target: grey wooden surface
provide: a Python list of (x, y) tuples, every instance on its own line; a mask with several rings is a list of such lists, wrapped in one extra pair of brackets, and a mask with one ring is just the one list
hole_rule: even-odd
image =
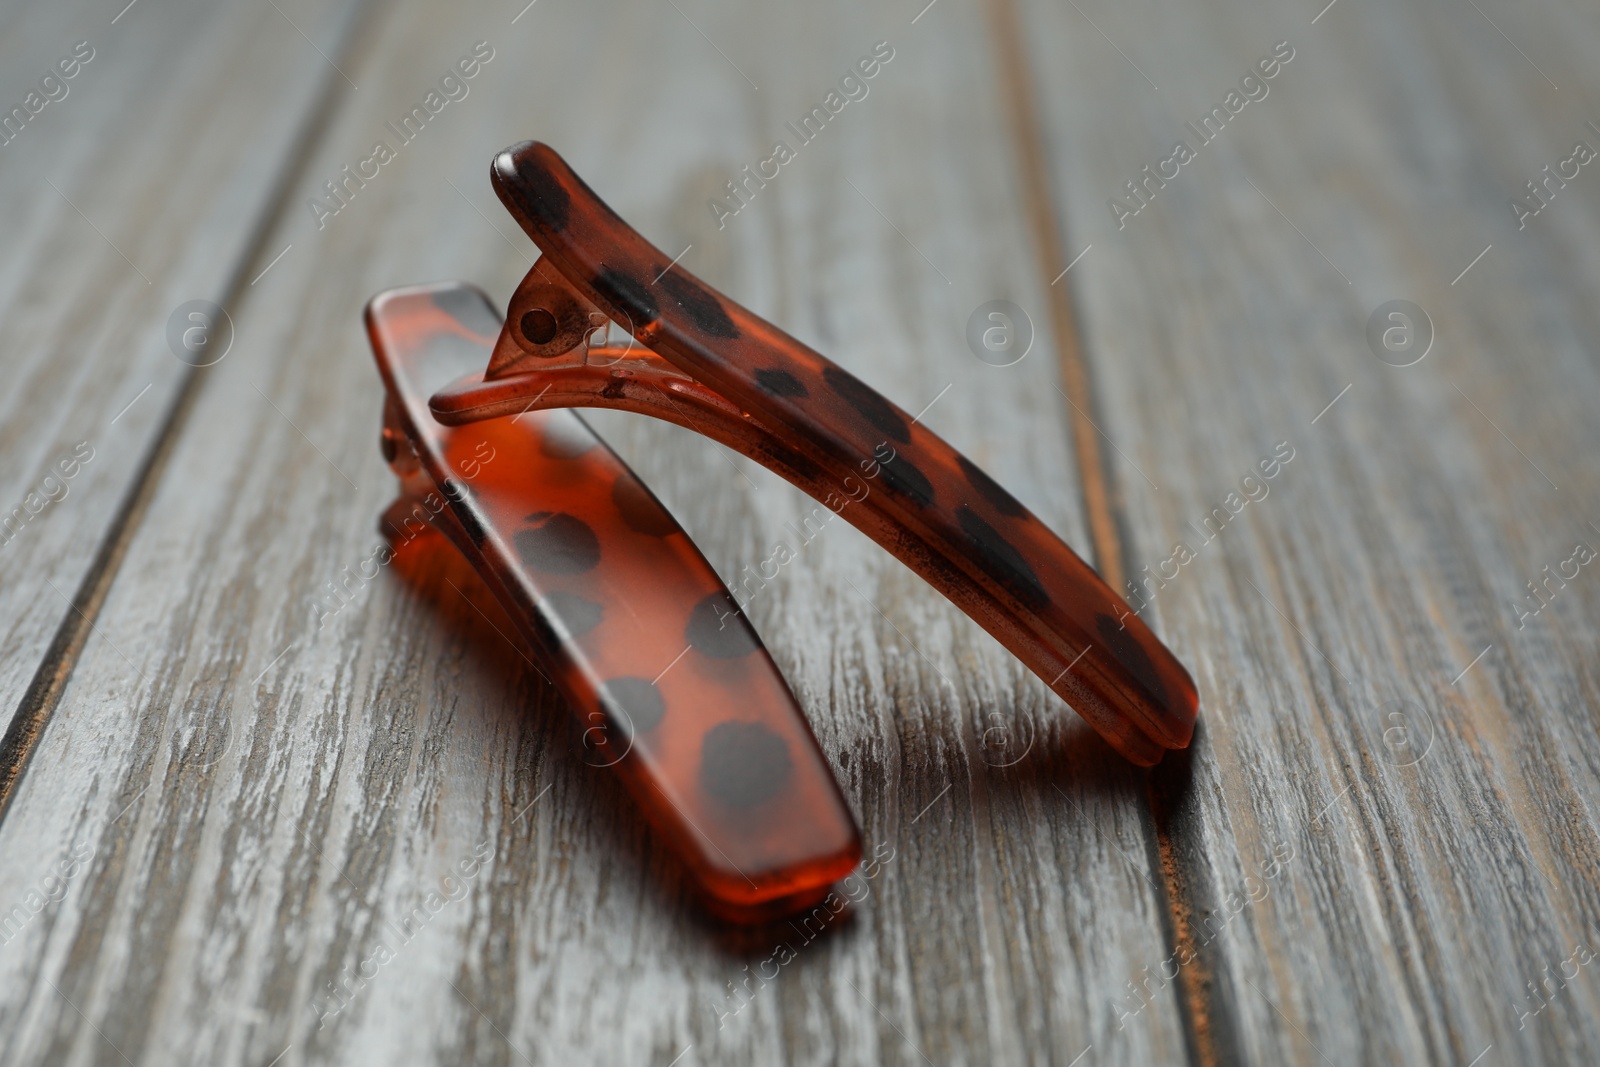
[[(1575, 4), (1288, 7), (1236, 0), (1191, 7), (1007, 0), (868, 5), (538, 4), (195, 5), (145, 1), (0, 12), (0, 101), (15, 99), (82, 38), (97, 56), (0, 156), (0, 356), (14, 386), (0, 401), (3, 500), (19, 501), (78, 440), (97, 450), (67, 492), (1, 548), (0, 923), (1, 1058), (4, 1063), (1585, 1063), (1596, 1043), (1597, 873), (1594, 590), (1587, 566), (1519, 627), (1515, 604), (1595, 530), (1597, 180), (1586, 166), (1519, 232), (1506, 200), (1596, 132), (1595, 13)], [(487, 188), (490, 154), (529, 135), (554, 143), (610, 204), (692, 270), (884, 390), (992, 472), (1118, 584), (1194, 546), (1146, 611), (1200, 685), (1203, 725), (1193, 748), (1144, 773), (1126, 766), (987, 635), (851, 528), (832, 525), (750, 607), (875, 848), (891, 855), (846, 924), (809, 944), (739, 1011), (728, 993), (790, 933), (731, 933), (705, 918), (615, 782), (571, 755), (560, 703), (496, 631), (495, 608), (464, 564), (380, 575), (319, 629), (324, 585), (368, 555), (394, 482), (375, 448), (381, 392), (359, 324), (360, 305), (383, 286), (459, 276), (505, 299), (535, 253)], [(592, 421), (664, 498), (725, 577), (765, 556), (806, 499), (750, 461), (675, 427), (603, 412)], [(882, 39), (895, 58), (753, 202), (719, 229), (705, 203)], [(321, 229), (305, 205), (480, 40), (495, 51), (480, 75)], [(1295, 56), (1121, 229), (1106, 205), (1283, 40)], [(167, 314), (196, 297), (226, 305), (236, 337), (222, 362), (192, 373), (166, 350)], [(992, 298), (1024, 307), (1037, 335), (1026, 359), (1002, 369), (967, 351), (967, 316)], [(1416, 366), (1387, 366), (1367, 347), (1368, 316), (1394, 298), (1422, 305), (1437, 336)], [(1295, 456), (1208, 544), (1195, 526), (1283, 441)], [(489, 854), (481, 872), (428, 903), (461, 859)], [(438, 913), (402, 945), (393, 924), (420, 905)]]

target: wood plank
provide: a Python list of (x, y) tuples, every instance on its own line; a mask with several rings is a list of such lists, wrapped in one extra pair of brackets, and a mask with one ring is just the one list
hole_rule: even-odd
[[(1596, 426), (1585, 405), (1596, 389), (1596, 206), (1587, 169), (1520, 233), (1507, 201), (1581, 139), (1593, 146), (1595, 22), (1580, 5), (1309, 5), (1292, 9), (1240, 0), (1198, 8), (1027, 3), (1023, 22), (1053, 186), (1074, 247), (1095, 248), (1073, 272), (1108, 458), (1128, 576), (1154, 572), (1182, 540), (1195, 550), (1149, 609), (1201, 685), (1203, 734), (1191, 761), (1169, 761), (1154, 777), (1182, 950), (1199, 956), (1179, 972), (1202, 1062), (1587, 1062), (1600, 1036), (1600, 994), (1567, 963), (1597, 932), (1596, 587), (1585, 570), (1538, 616), (1518, 625), (1524, 584), (1595, 540)], [(1379, 361), (1365, 339), (1369, 315), (1394, 298), (1425, 307), (1438, 337), (1424, 361), (1402, 369)], [(1188, 129), (1283, 40), (1295, 56), (1210, 144)], [(1196, 527), (1283, 440), (1296, 458), (1212, 540)], [(1121, 228), (1108, 202), (1183, 139), (1197, 152)]]
[[(0, 143), (0, 171), (12, 195), (0, 199), (0, 350), (5, 353), (9, 387), (0, 398), (0, 523), (0, 721), (0, 806), (87, 632), (129, 515), (142, 505), (138, 490), (196, 372), (173, 355), (167, 337), (168, 317), (187, 300), (225, 304), (251, 280), (237, 274), (260, 234), (253, 225), (274, 195), (296, 144), (318, 120), (313, 108), (333, 71), (284, 14), (237, 5), (161, 4), (107, 13), (101, 4), (72, 3), (8, 9), (0, 36), (0, 101), (40, 109)], [(353, 6), (343, 1), (314, 11), (287, 3), (298, 25), (331, 50)], [(56, 63), (68, 56), (73, 76), (62, 80)]]
[[(365, 297), (388, 285), (461, 275), (508, 295), (532, 253), (486, 188), (490, 153), (531, 133), (555, 143), (609, 201), (663, 247), (691, 245), (683, 264), (830, 354), (923, 417), (1080, 546), (1086, 538), (1047, 319), (1036, 315), (1037, 352), (1009, 369), (980, 364), (963, 340), (969, 312), (995, 297), (1043, 308), (1045, 283), (1031, 275), (1002, 97), (982, 11), (941, 4), (938, 21), (851, 9), (722, 11), (687, 1), (644, 11), (617, 6), (435, 9), (412, 3), (386, 13), (348, 70), (355, 83), (296, 183), (300, 199), (370, 151), (371, 141), (479, 38), (496, 50), (465, 99), (451, 104), (319, 230), (294, 203), (263, 247), (298, 246), (238, 307), (239, 350), (207, 378), (10, 813), (0, 829), (0, 900), (14, 899), (76, 845), (94, 849), (56, 903), (0, 954), (0, 1015), (8, 1056), (27, 1062), (140, 1058), (165, 1062), (662, 1062), (802, 1061), (988, 1063), (1095, 1052), (1095, 1062), (1174, 1062), (1186, 1046), (1175, 1010), (1119, 1035), (1104, 992), (1162, 959), (1165, 918), (1141, 776), (1122, 763), (990, 639), (852, 529), (832, 525), (750, 603), (750, 613), (803, 702), (873, 849), (891, 850), (850, 922), (810, 943), (736, 1015), (728, 992), (795, 930), (732, 937), (703, 919), (615, 783), (568, 755), (559, 707), (511, 647), (470, 572), (449, 562), (363, 584), (319, 632), (314, 604), (374, 547), (373, 521), (394, 489), (375, 447), (381, 394), (357, 322)], [(811, 507), (776, 478), (690, 434), (642, 420), (595, 419), (733, 581)], [(881, 39), (896, 51), (870, 88), (721, 231), (706, 204)], [(495, 858), (380, 966), (376, 946), (480, 845)], [(144, 652), (130, 670), (111, 643)]]

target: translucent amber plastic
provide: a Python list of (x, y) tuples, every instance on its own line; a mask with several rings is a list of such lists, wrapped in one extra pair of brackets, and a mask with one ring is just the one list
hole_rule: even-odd
[[(679, 423), (738, 448), (831, 507), (928, 581), (1003, 643), (1130, 760), (1147, 766), (1190, 740), (1199, 707), (1195, 688), (1185, 668), (1112, 589), (1038, 518), (972, 462), (860, 379), (697, 279), (617, 217), (549, 146), (527, 141), (497, 155), (490, 172), (497, 193), (544, 254), (519, 290), (490, 375), (472, 375), (435, 395), (431, 409), (443, 422), (495, 420), (528, 408), (597, 405), (640, 411)], [(593, 306), (627, 329), (644, 351), (609, 353), (599, 360), (568, 351), (585, 308)]]
[(860, 834), (798, 705), (758, 637), (705, 559), (667, 511), (608, 447), (571, 411), (540, 411), (453, 428), (435, 421), (426, 402), (431, 392), (487, 362), (502, 322), (482, 292), (457, 283), (389, 291), (372, 299), (366, 314), (368, 333), (388, 394), (384, 448), (402, 481), (402, 495), (381, 522), (387, 537), (406, 542), (426, 523), (448, 535), (506, 607), (543, 671), (561, 688), (577, 716), (587, 760), (621, 775), (642, 810), (684, 863), (716, 912), (741, 921), (775, 917), (813, 904), (860, 860)]

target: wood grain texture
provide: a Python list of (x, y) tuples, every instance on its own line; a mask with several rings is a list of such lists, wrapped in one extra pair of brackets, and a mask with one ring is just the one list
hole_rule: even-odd
[[(1197, 1047), (1202, 1062), (1585, 1062), (1594, 1055), (1600, 993), (1575, 948), (1594, 949), (1597, 913), (1595, 615), (1600, 589), (1584, 570), (1538, 616), (1518, 624), (1525, 583), (1595, 540), (1595, 422), (1585, 411), (1596, 390), (1596, 196), (1580, 177), (1519, 233), (1507, 200), (1582, 139), (1594, 146), (1593, 14), (1575, 6), (1337, 5), (1324, 13), (1234, 0), (1200, 9), (1024, 4), (1052, 174), (1075, 244), (1095, 249), (1072, 273), (1113, 456), (1128, 572), (1155, 571), (1181, 540), (1197, 553), (1155, 597), (1159, 628), (1196, 672), (1206, 729), (1188, 767), (1174, 760), (1156, 772), (1157, 815), (1176, 846), (1169, 883), (1199, 955)], [(1374, 308), (1397, 297), (1425, 307), (1438, 337), (1415, 367), (1388, 367), (1369, 351), (1364, 328)], [(1282, 40), (1296, 51), (1261, 101), (1246, 104), (1209, 145), (1188, 129)], [(1196, 525), (1280, 441), (1292, 442), (1297, 458), (1209, 544)], [(1108, 201), (1182, 139), (1199, 150), (1120, 230)], [(1277, 880), (1262, 880), (1260, 865), (1283, 846), (1294, 855)], [(1250, 875), (1265, 889), (1240, 909)]]
[[(186, 300), (225, 302), (250, 279), (239, 275), (260, 234), (254, 227), (317, 121), (313, 108), (332, 70), (282, 13), (237, 5), (161, 4), (120, 15), (95, 4), (13, 6), (0, 15), (0, 99), (22, 107), (64, 56), (88, 57), (68, 80), (55, 80), (50, 100), (0, 147), (0, 174), (10, 195), (0, 198), (0, 340), (9, 386), (0, 397), (0, 521), (0, 561), (0, 720), (0, 805), (85, 637), (145, 482), (194, 372), (171, 353), (166, 334), (169, 315)], [(341, 2), (312, 11), (288, 4), (299, 25), (332, 49), (352, 6)]]
[[(360, 90), (342, 90), (256, 263), (292, 241), (297, 248), (238, 304), (236, 350), (205, 379), (0, 833), (0, 900), (16, 900), (80, 851), (65, 893), (0, 950), (3, 1056), (22, 1062), (305, 1063), (834, 1062), (1180, 1062), (1185, 1028), (1173, 1009), (1120, 1033), (1110, 993), (1165, 956), (1167, 917), (1143, 783), (999, 646), (856, 532), (834, 523), (749, 604), (752, 617), (803, 702), (873, 849), (892, 850), (850, 921), (809, 943), (737, 1015), (728, 989), (801, 934), (789, 927), (736, 937), (704, 919), (619, 788), (570, 754), (561, 710), (514, 647), (472, 573), (443, 554), (432, 565), (354, 585), (337, 613), (328, 587), (372, 552), (375, 519), (394, 487), (375, 447), (381, 396), (357, 318), (366, 296), (389, 285), (457, 275), (508, 295), (533, 253), (488, 193), (489, 154), (529, 134), (553, 142), (615, 207), (706, 279), (841, 361), (960, 446), (1075, 544), (1088, 547), (1047, 318), (1035, 317), (1037, 354), (1003, 370), (978, 362), (963, 340), (968, 313), (991, 298), (1042, 307), (1048, 280), (1036, 277), (985, 13), (948, 4), (912, 27), (913, 13), (724, 9), (688, 2), (654, 9), (543, 4), (526, 11), (398, 5), (373, 18), (343, 68)], [(690, 434), (640, 420), (595, 418), (732, 582), (812, 506), (772, 475)], [(814, 143), (720, 231), (706, 203), (885, 38), (896, 56)], [(478, 39), (496, 51), (474, 83), (319, 229), (303, 201), (358, 158)], [(459, 863), (492, 850), (492, 862), (463, 879)]]
[[(0, 398), (0, 484), (18, 500), (62, 448), (89, 436), (98, 452), (65, 497), (0, 550), (0, 697), (46, 728), (0, 822), (0, 1063), (70, 1063), (1583, 1063), (1600, 1037), (1591, 951), (1600, 939), (1594, 576), (1586, 565), (1533, 615), (1526, 585), (1600, 539), (1595, 473), (1600, 211), (1588, 165), (1519, 229), (1507, 202), (1581, 140), (1599, 147), (1593, 14), (1572, 3), (1283, 6), (1228, 0), (1201, 9), (1013, 0), (882, 9), (579, 4), (201, 9), (143, 0), (123, 15), (80, 6), (0, 12), (0, 89), (12, 100), (82, 36), (98, 56), (1, 157), (0, 350), (18, 386)], [(833, 523), (750, 600), (749, 611), (808, 712), (872, 848), (892, 849), (849, 919), (811, 942), (791, 927), (735, 935), (704, 918), (621, 789), (572, 753), (561, 705), (504, 635), (512, 627), (452, 555), (354, 580), (394, 486), (376, 448), (380, 390), (358, 323), (366, 296), (389, 285), (460, 276), (505, 297), (536, 254), (488, 191), (491, 152), (530, 135), (553, 143), (616, 209), (694, 271), (889, 394), (981, 464), (1111, 576), (1158, 574), (1180, 540), (1193, 551), (1145, 609), (1202, 687), (1202, 728), (1195, 749), (1145, 775), (1127, 768), (976, 627), (849, 527)], [(677, 428), (600, 411), (591, 420), (661, 495), (730, 583), (744, 580), (813, 505), (760, 467)], [(480, 39), (496, 50), (482, 72), (331, 218), (307, 208)], [(882, 39), (896, 58), (720, 228), (708, 207)], [(228, 302), (238, 335), (224, 363), (187, 378), (161, 336), (170, 307), (195, 296)], [(967, 315), (993, 298), (1031, 313), (1035, 348), (1015, 367), (987, 367), (966, 350)], [(1368, 349), (1368, 317), (1393, 298), (1426, 308), (1436, 339), (1420, 364), (1388, 367)], [(1281, 40), (1295, 57), (1205, 145), (1192, 129)], [(1120, 226), (1108, 205), (1181, 139), (1198, 150)], [(740, 1010), (730, 992), (787, 940), (800, 952)], [(1295, 449), (1260, 501), (1227, 504), (1281, 441)]]

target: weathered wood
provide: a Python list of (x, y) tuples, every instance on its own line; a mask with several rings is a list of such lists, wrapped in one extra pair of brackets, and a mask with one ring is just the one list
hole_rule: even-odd
[[(82, 643), (141, 499), (138, 490), (160, 450), (194, 370), (173, 356), (167, 337), (168, 318), (186, 300), (225, 304), (251, 280), (240, 275), (260, 235), (254, 225), (296, 163), (296, 149), (313, 130), (329, 67), (281, 13), (236, 5), (164, 4), (107, 12), (98, 4), (21, 6), (7, 13), (0, 37), (6, 106), (40, 107), (27, 122), (5, 128), (0, 168), (8, 195), (0, 198), (0, 339), (8, 382), (0, 403), (0, 649), (0, 807)], [(294, 12), (297, 23), (331, 49), (352, 5), (340, 2), (321, 12)]]
[[(326, 586), (371, 553), (374, 519), (394, 489), (375, 447), (381, 393), (357, 323), (365, 297), (390, 284), (461, 275), (508, 295), (533, 253), (486, 188), (490, 153), (529, 134), (554, 142), (612, 204), (696, 272), (827, 352), (915, 411), (1080, 545), (1087, 544), (1047, 318), (1035, 315), (1036, 352), (1012, 368), (987, 367), (966, 350), (967, 315), (990, 298), (1042, 308), (1048, 281), (1033, 274), (998, 74), (983, 11), (944, 4), (918, 23), (851, 10), (715, 9), (687, 2), (644, 11), (547, 6), (440, 11), (414, 4), (376, 18), (346, 69), (352, 79), (252, 270), (291, 240), (297, 248), (240, 302), (237, 351), (207, 375), (0, 833), (0, 901), (16, 899), (75, 847), (93, 850), (65, 892), (0, 952), (0, 1013), (7, 1057), (27, 1062), (461, 1062), (1062, 1062), (1174, 1062), (1186, 1054), (1177, 1003), (1119, 1034), (1112, 992), (1164, 956), (1166, 917), (1141, 779), (987, 637), (853, 530), (834, 523), (750, 603), (751, 614), (807, 709), (873, 848), (892, 849), (850, 922), (810, 943), (737, 1015), (728, 989), (800, 933), (787, 927), (735, 938), (705, 921), (615, 783), (568, 755), (560, 710), (513, 648), (471, 572), (451, 561), (358, 585), (336, 614)], [(776, 478), (690, 434), (640, 420), (595, 418), (733, 581), (810, 506)], [(371, 142), (480, 38), (496, 50), (465, 99), (452, 103), (319, 230), (302, 201), (370, 151)], [(883, 39), (896, 56), (843, 113), (721, 230), (706, 204)], [(460, 862), (491, 849), (495, 857), (403, 945), (396, 928)]]
[[(1181, 540), (1197, 553), (1156, 596), (1152, 612), (1201, 685), (1205, 731), (1187, 767), (1173, 760), (1154, 775), (1180, 932), (1199, 959), (1177, 979), (1194, 1008), (1202, 1062), (1588, 1062), (1600, 1037), (1600, 993), (1573, 950), (1595, 948), (1599, 910), (1594, 652), (1600, 591), (1586, 569), (1522, 627), (1514, 605), (1580, 541), (1594, 546), (1596, 351), (1596, 206), (1587, 169), (1520, 233), (1507, 201), (1581, 139), (1594, 146), (1593, 14), (1576, 4), (1529, 9), (1341, 4), (1323, 12), (1233, 0), (1204, 8), (1121, 9), (1075, 5), (1023, 4), (1051, 177), (1076, 248), (1094, 246), (1073, 273), (1109, 456), (1127, 574), (1154, 573)], [(1427, 309), (1438, 337), (1424, 362), (1401, 369), (1375, 359), (1364, 332), (1374, 308), (1404, 298)], [(1284, 39), (1295, 56), (1209, 145), (1188, 129)], [(1296, 457), (1210, 544), (1196, 526), (1282, 440)], [(1121, 229), (1107, 202), (1169, 155), (1180, 138), (1198, 151)], [(1293, 855), (1273, 881), (1260, 871), (1279, 847)], [(1257, 895), (1236, 914), (1230, 894)]]
[[(1507, 200), (1586, 140), (1600, 30), (1579, 6), (1282, 9), (1242, 0), (1190, 11), (1004, 0), (883, 12), (623, 5), (374, 9), (349, 38), (349, 9), (178, 8), (145, 0), (128, 11), (19, 9), (0, 16), (8, 94), (86, 35), (97, 57), (0, 157), (2, 224), (0, 344), (17, 383), (0, 401), (0, 482), (16, 500), (84, 437), (98, 449), (68, 493), (0, 550), (0, 695), (28, 769), (0, 814), (0, 909), (25, 906), (0, 943), (0, 1060), (25, 1063), (624, 1062), (1587, 1062), (1600, 1025), (1588, 963), (1564, 979), (1598, 937), (1594, 593), (1586, 565), (1535, 614), (1525, 585), (1600, 539), (1593, 485), (1597, 215), (1588, 165), (1519, 230)], [(803, 702), (873, 847), (891, 848), (850, 920), (810, 942), (736, 1015), (730, 991), (797, 930), (730, 934), (704, 918), (620, 789), (569, 754), (563, 709), (501, 633), (511, 630), (469, 570), (449, 555), (331, 593), (369, 554), (394, 481), (375, 450), (380, 393), (357, 321), (364, 298), (387, 285), (459, 275), (507, 295), (534, 254), (486, 187), (489, 154), (526, 135), (552, 141), (616, 208), (687, 266), (923, 415), (1118, 580), (1158, 573), (1180, 539), (1194, 551), (1144, 609), (1193, 670), (1204, 700), (1198, 745), (1145, 777), (1124, 766), (990, 639), (852, 529), (834, 523), (752, 599), (748, 609)], [(811, 505), (760, 467), (673, 427), (599, 412), (592, 420), (661, 494), (730, 582), (742, 581)], [(496, 50), (469, 88), (321, 225), (307, 205), (481, 39)], [(882, 39), (896, 56), (794, 161), (721, 226), (707, 207)], [(228, 303), (239, 333), (229, 358), (192, 379), (166, 350), (165, 316), (194, 296)], [(1038, 337), (1021, 364), (991, 368), (966, 351), (967, 315), (992, 298), (1026, 308)], [(1438, 340), (1418, 365), (1387, 367), (1368, 349), (1368, 317), (1392, 298), (1426, 307)], [(1295, 54), (1211, 144), (1189, 129), (1284, 39)], [(1282, 441), (1295, 451), (1252, 503), (1239, 485)], [(1179, 137), (1198, 149), (1173, 178), (1148, 178)]]

